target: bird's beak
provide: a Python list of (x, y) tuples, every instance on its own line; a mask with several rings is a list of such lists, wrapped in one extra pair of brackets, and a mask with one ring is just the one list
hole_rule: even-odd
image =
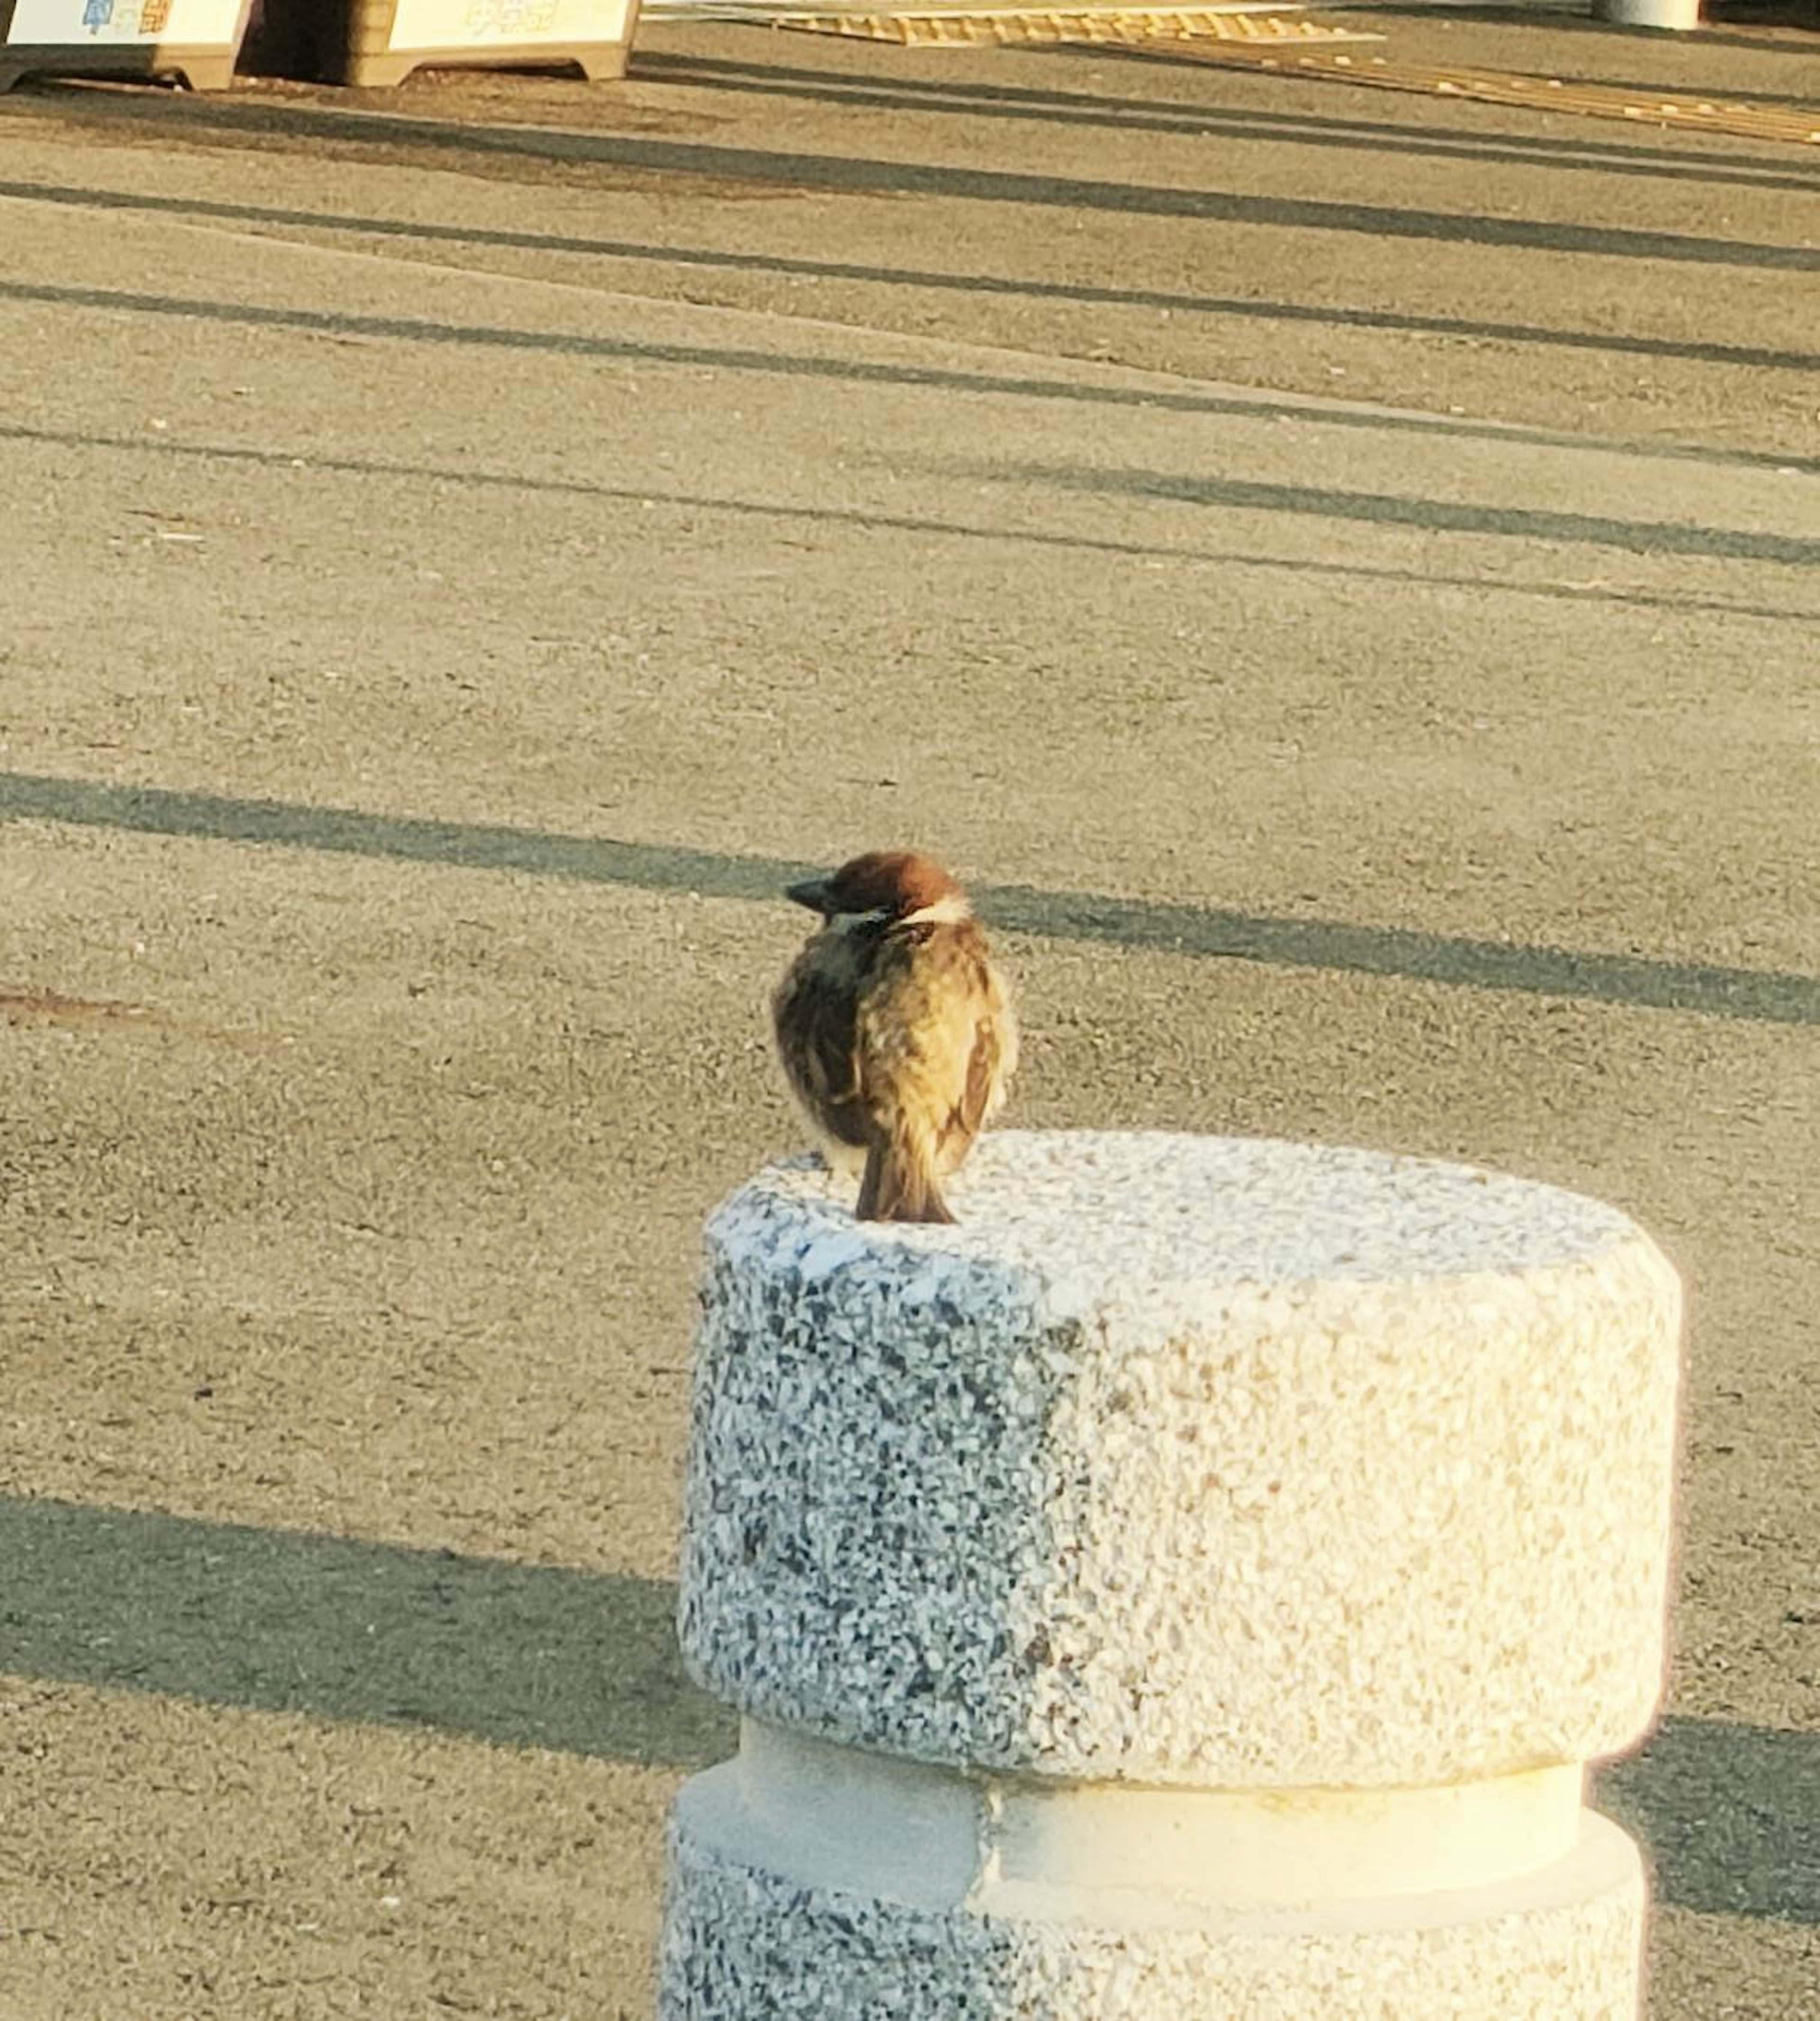
[(824, 876), (803, 880), (786, 887), (785, 896), (793, 902), (817, 913), (825, 913), (829, 880)]

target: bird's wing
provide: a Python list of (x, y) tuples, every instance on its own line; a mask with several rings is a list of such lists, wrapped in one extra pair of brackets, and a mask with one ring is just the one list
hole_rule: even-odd
[(777, 994), (774, 1012), (781, 1058), (797, 1095), (819, 1127), (839, 1142), (863, 1149), (870, 1138), (858, 1063), (852, 992), (806, 960), (792, 969)]
[(963, 1155), (1003, 1100), (1006, 1086), (1016, 1067), (1018, 1048), (1016, 1022), (999, 979), (982, 952), (978, 957), (973, 1032), (967, 1054), (964, 1086), (956, 1109), (953, 1127), (961, 1139), (949, 1155)]
[(981, 1017), (975, 1026), (963, 1096), (956, 1110), (956, 1124), (970, 1142), (977, 1134), (997, 1103), (1008, 1069), (1004, 1057), (1003, 1032), (999, 1021), (989, 1014)]
[(1016, 1051), (1015, 1028), (1006, 997), (977, 928), (970, 923), (926, 930), (914, 960), (905, 952), (902, 989), (905, 1025), (914, 1034), (915, 1073), (925, 1091), (926, 1112), (937, 1119), (934, 1148), (945, 1170), (959, 1164), (1000, 1100)]

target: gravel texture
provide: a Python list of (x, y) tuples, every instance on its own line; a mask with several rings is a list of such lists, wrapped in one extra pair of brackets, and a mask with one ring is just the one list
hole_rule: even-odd
[(723, 1207), (709, 1229), (684, 1557), (682, 1640), (698, 1681), (752, 1715), (919, 1758), (1068, 1776), (1218, 1786), (1342, 1786), (1438, 1782), (1616, 1752), (1646, 1727), (1659, 1692), (1679, 1356), (1679, 1286), (1658, 1250), (1619, 1213), (1570, 1193), (1454, 1166), (1291, 1144), (1162, 1134), (1007, 1133), (989, 1138), (956, 1194), (958, 1229), (882, 1230), (853, 1222), (846, 1185), (804, 1162), (771, 1169)]

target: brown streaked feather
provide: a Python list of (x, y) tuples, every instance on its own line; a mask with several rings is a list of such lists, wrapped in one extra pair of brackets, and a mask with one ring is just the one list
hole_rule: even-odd
[(942, 1170), (953, 1170), (964, 1160), (1001, 1096), (1005, 1078), (1003, 1041), (999, 1021), (988, 1016), (976, 1024), (962, 1099), (939, 1147)]
[(981, 1129), (999, 1105), (1017, 1054), (1016, 1023), (981, 931), (962, 904), (956, 913), (871, 925), (854, 916), (815, 935), (788, 973), (773, 1002), (778, 1050), (791, 1087), (836, 1165), (865, 1153), (857, 1213), (861, 1219), (950, 1222), (939, 1179), (963, 1163)]
[(942, 1197), (934, 1172), (912, 1143), (896, 1132), (869, 1148), (855, 1212), (857, 1219), (944, 1224), (953, 1224), (955, 1218)]
[[(924, 1120), (925, 1156), (934, 1171), (952, 1171), (963, 1160), (983, 1124), (1001, 1098), (1006, 1075), (1004, 1033), (1010, 1021), (1003, 991), (988, 959), (984, 934), (974, 921), (919, 926), (886, 934), (874, 959), (872, 986), (860, 1021), (857, 1047), (863, 1072), (887, 1083), (893, 1104)], [(874, 1087), (868, 1087), (868, 1109), (877, 1123), (886, 1122)]]
[(774, 999), (774, 1020), (781, 1060), (797, 1098), (824, 1134), (857, 1150), (864, 1149), (870, 1138), (867, 1109), (861, 1089), (851, 989), (824, 962), (812, 960), (814, 944), (793, 965)]

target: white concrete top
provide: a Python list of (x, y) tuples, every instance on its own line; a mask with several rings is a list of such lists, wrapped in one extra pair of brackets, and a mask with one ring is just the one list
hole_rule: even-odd
[(1596, 1256), (1636, 1232), (1618, 1211), (1587, 1197), (1476, 1168), (1349, 1148), (1162, 1132), (1003, 1131), (988, 1136), (952, 1185), (959, 1225), (883, 1228), (853, 1220), (850, 1185), (809, 1156), (777, 1163), (727, 1200), (715, 1217), (712, 1239), (732, 1252), (748, 1242), (769, 1261), (781, 1239), (795, 1244), (796, 1263), (810, 1276), (861, 1267), (890, 1269), (895, 1251), (918, 1256), (926, 1274), (979, 1261), (999, 1274), (1020, 1265), (1041, 1273), (1050, 1304), (1072, 1291), (1085, 1309), (1121, 1286), (1148, 1299), (1169, 1287), (1202, 1300), (1227, 1287), (1425, 1280), (1560, 1265)]
[(1065, 1775), (1218, 1786), (1352, 1786), (1445, 1782), (1618, 1751), (1646, 1726), (1659, 1688), (1678, 1353), (1677, 1281), (1649, 1240), (1614, 1209), (1558, 1190), (1457, 1167), (1349, 1150), (1165, 1134), (1002, 1133), (988, 1138), (951, 1192), (959, 1226), (908, 1229), (855, 1224), (850, 1185), (801, 1162), (770, 1170), (724, 1204), (710, 1225), (684, 1568), (683, 1646), (701, 1681), (755, 1717), (920, 1758)]

